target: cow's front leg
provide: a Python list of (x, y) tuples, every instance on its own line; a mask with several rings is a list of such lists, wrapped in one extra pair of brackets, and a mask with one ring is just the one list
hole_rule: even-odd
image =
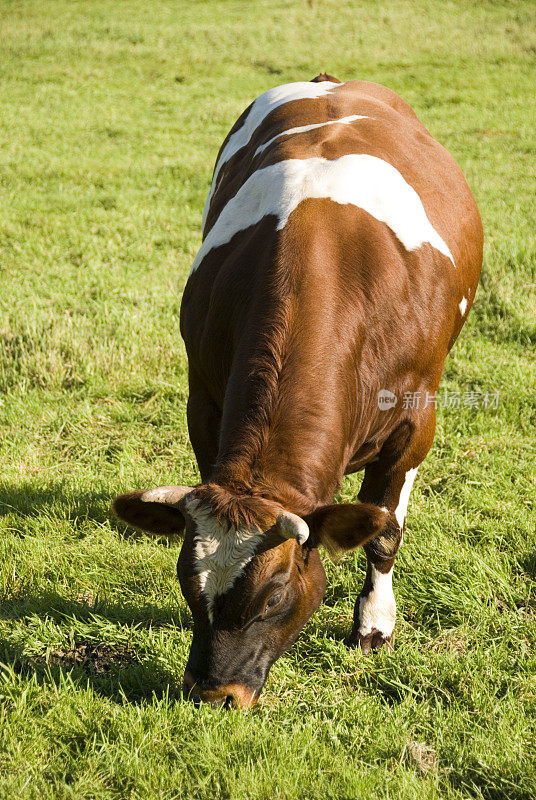
[(390, 512), (387, 522), (379, 535), (365, 545), (367, 560), (367, 570), (363, 588), (356, 602), (354, 612), (354, 624), (348, 640), (349, 646), (360, 647), (365, 654), (383, 646), (392, 647), (396, 615), (396, 603), (393, 590), (393, 573), (396, 555), (402, 540), (409, 498), (418, 466), (426, 455), (431, 445), (435, 429), (435, 412), (433, 408), (417, 422), (408, 421), (399, 426), (384, 444), (377, 460), (366, 467), (364, 479), (358, 497), (358, 502), (369, 502), (384, 508)]
[(396, 618), (396, 605), (392, 582), (395, 556), (401, 540), (401, 533), (398, 527), (389, 523), (390, 531), (379, 536), (365, 547), (367, 558), (367, 570), (364, 584), (355, 604), (354, 615), (354, 624), (348, 640), (350, 646), (359, 646), (365, 654), (384, 646), (391, 647)]
[(189, 373), (189, 394), (187, 406), (187, 417), (190, 440), (197, 460), (202, 482), (207, 480), (217, 459), (219, 434), (221, 422), (221, 411), (209, 395), (202, 382), (196, 375), (191, 367)]

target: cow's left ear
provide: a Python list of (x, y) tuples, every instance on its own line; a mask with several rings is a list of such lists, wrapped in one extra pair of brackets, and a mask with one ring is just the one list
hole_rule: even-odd
[(336, 556), (351, 551), (364, 544), (379, 534), (388, 522), (389, 516), (388, 510), (368, 503), (357, 503), (355, 504), (335, 504), (322, 507), (309, 514), (305, 519), (310, 529), (312, 542), (316, 545), (323, 544), (331, 555)]

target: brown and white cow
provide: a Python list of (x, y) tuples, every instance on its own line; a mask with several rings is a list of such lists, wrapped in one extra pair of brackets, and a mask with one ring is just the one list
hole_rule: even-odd
[[(368, 562), (365, 583), (356, 603), (349, 644), (369, 651), (392, 641), (396, 608), (392, 587), (393, 562), (401, 540), (412, 482), (431, 445), (435, 427), (435, 396), (445, 360), (472, 305), (482, 261), (482, 228), (477, 206), (456, 162), (418, 120), (411, 108), (391, 90), (365, 81), (340, 82), (324, 74), (313, 81), (288, 84), (264, 92), (237, 120), (219, 152), (203, 219), (204, 237), (184, 292), (180, 323), (189, 359), (188, 426), (203, 482), (195, 488), (165, 487), (120, 496), (113, 505), (118, 516), (135, 527), (160, 534), (186, 531), (177, 567), (181, 588), (193, 614), (193, 641), (183, 683), (190, 696), (216, 704), (247, 706), (256, 703), (273, 662), (292, 644), (323, 598), (326, 578), (317, 548), (322, 544), (331, 552), (347, 552), (363, 544)], [(344, 475), (364, 468), (364, 479), (354, 504), (331, 504)]]

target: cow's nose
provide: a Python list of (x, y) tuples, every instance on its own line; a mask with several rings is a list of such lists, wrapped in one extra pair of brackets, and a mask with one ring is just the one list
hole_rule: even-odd
[(259, 692), (243, 685), (234, 683), (212, 688), (206, 688), (201, 684), (196, 682), (192, 674), (187, 670), (184, 675), (183, 686), (183, 692), (187, 697), (195, 702), (205, 702), (209, 703), (214, 707), (234, 708), (243, 709), (251, 708), (258, 702)]

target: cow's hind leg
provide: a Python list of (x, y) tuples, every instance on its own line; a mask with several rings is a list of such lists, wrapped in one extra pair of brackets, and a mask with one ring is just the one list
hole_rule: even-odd
[(366, 654), (383, 646), (391, 647), (396, 617), (396, 604), (392, 584), (393, 572), (396, 555), (402, 540), (409, 497), (418, 466), (425, 457), (432, 443), (435, 429), (435, 409), (432, 405), (419, 419), (403, 422), (391, 435), (384, 444), (377, 460), (366, 467), (363, 481), (357, 501), (372, 503), (390, 511), (389, 518), (381, 533), (365, 545), (367, 560), (367, 571), (363, 588), (355, 604), (353, 628), (348, 639), (349, 646), (360, 647)]

